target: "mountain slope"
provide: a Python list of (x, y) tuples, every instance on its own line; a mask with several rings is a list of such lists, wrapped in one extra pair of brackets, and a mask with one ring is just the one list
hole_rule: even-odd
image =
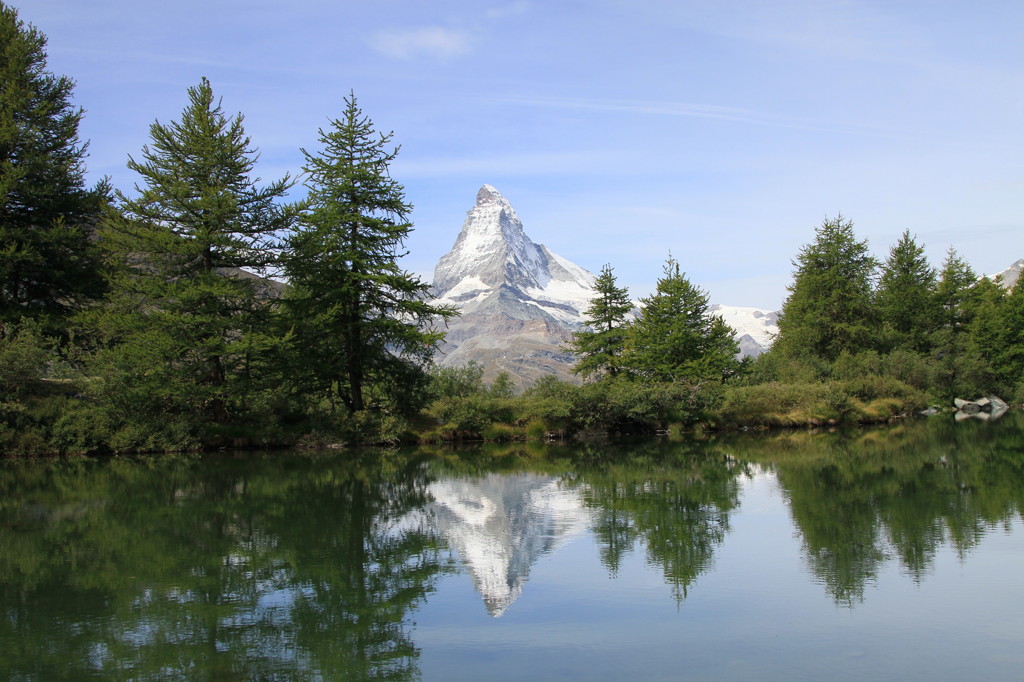
[(529, 383), (549, 373), (569, 380), (573, 357), (562, 348), (583, 321), (583, 312), (589, 305), (595, 279), (593, 274), (528, 239), (515, 209), (493, 186), (484, 185), (477, 194), (475, 206), (470, 210), (452, 250), (440, 259), (435, 269), (433, 289), (439, 304), (454, 304), (461, 310), (461, 316), (450, 321), (439, 364), (454, 366), (476, 361), (485, 367), (485, 380), (490, 381), (501, 371), (507, 371), (524, 383)]
[[(438, 303), (456, 305), (462, 315), (450, 321), (439, 359), (440, 365), (459, 366), (474, 361), (484, 366), (484, 381), (492, 381), (500, 371), (507, 371), (526, 386), (546, 374), (574, 381), (571, 369), (575, 358), (563, 348), (573, 332), (581, 328), (594, 293), (595, 275), (529, 239), (514, 208), (493, 185), (484, 185), (477, 193), (475, 206), (469, 211), (451, 251), (440, 259), (434, 271), (433, 288)], [(743, 356), (755, 356), (767, 349), (777, 328), (777, 313), (742, 307), (715, 305), (708, 310), (721, 316), (736, 332)]]
[(1024, 259), (1020, 259), (1001, 272), (986, 276), (990, 279), (999, 281), (1002, 285), (1008, 289), (1012, 289), (1018, 281), (1020, 277), (1022, 269), (1024, 269)]

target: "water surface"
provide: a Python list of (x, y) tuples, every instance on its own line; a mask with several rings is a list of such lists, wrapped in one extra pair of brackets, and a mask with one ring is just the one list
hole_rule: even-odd
[(882, 430), (826, 434), (795, 433), (611, 445), (485, 447), (458, 453), (440, 450), (9, 462), (0, 465), (0, 679), (582, 679), (1022, 679), (1024, 655), (1024, 420), (1012, 415), (993, 423), (916, 422)]

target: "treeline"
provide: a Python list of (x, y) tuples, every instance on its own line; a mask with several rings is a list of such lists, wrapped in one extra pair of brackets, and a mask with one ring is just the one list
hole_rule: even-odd
[(429, 303), (428, 285), (398, 266), (412, 208), (387, 170), (398, 151), (361, 111), (353, 94), (345, 98), (343, 112), (319, 133), (317, 150), (302, 150), (304, 199), (290, 203), (284, 199), (297, 180), (289, 176), (263, 185), (254, 175), (258, 152), (244, 131), (242, 114), (227, 115), (206, 78), (188, 90), (188, 102), (178, 121), (151, 124), (149, 141), (127, 163), (138, 179), (130, 192), (117, 191), (105, 181), (90, 189), (84, 185), (86, 147), (77, 136), (83, 112), (71, 104), (72, 80), (46, 71), (45, 36), (20, 20), (16, 10), (0, 2), (0, 365), (0, 450), (11, 453), (164, 450), (255, 444), (292, 444), (304, 437), (334, 441), (378, 438), (384, 423), (414, 414), (427, 399), (429, 357), (441, 335), (437, 326), (454, 311)]
[(502, 396), (480, 382), (478, 369), (444, 370), (454, 375), (461, 371), (463, 390), (433, 404), (429, 411), (440, 425), (430, 437), (448, 439), (477, 436), (498, 440), (582, 432), (667, 432), (699, 425), (714, 428), (825, 425), (886, 422), (934, 406), (949, 406), (955, 396), (971, 398), (995, 393), (1017, 404), (1024, 403), (1024, 286), (1008, 287), (977, 275), (952, 248), (940, 268), (932, 267), (915, 238), (906, 231), (883, 263), (871, 257), (866, 241), (856, 239), (852, 222), (840, 217), (825, 220), (794, 261), (795, 270), (772, 349), (756, 358), (739, 361), (732, 330), (708, 309), (708, 295), (690, 283), (670, 256), (654, 294), (634, 305), (626, 289), (618, 286), (612, 268), (606, 265), (598, 278), (584, 329), (574, 335), (569, 347), (580, 359), (574, 370), (588, 380), (583, 386), (545, 379), (518, 396)]
[(479, 367), (437, 368), (430, 363), (451, 309), (431, 304), (427, 284), (399, 267), (412, 209), (388, 169), (398, 151), (348, 95), (339, 118), (329, 120), (300, 171), (304, 199), (287, 201), (298, 180), (288, 176), (266, 184), (255, 178), (257, 151), (244, 131), (243, 116), (226, 114), (206, 78), (191, 89), (179, 120), (151, 125), (149, 141), (127, 163), (138, 179), (130, 192), (119, 191), (106, 182), (84, 186), (86, 146), (77, 137), (83, 111), (71, 105), (72, 80), (46, 71), (45, 37), (0, 1), (0, 390), (0, 452), (19, 454), (114, 451), (165, 451), (217, 447), (489, 438), (499, 440), (582, 432), (658, 431), (701, 423), (714, 427), (878, 421), (957, 396), (994, 392), (1024, 402), (1024, 286), (1009, 291), (977, 276), (953, 250), (937, 272), (908, 232), (880, 264), (844, 219), (827, 220), (800, 254), (774, 347), (755, 361), (739, 362), (731, 328), (708, 311), (708, 299), (670, 256), (655, 292), (635, 307), (608, 265), (602, 270), (584, 328), (571, 341), (582, 385), (543, 379), (518, 396), (507, 375), (486, 387)]

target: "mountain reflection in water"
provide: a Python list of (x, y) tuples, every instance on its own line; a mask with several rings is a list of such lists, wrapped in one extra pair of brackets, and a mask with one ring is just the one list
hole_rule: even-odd
[(427, 489), (435, 501), (429, 506), (436, 519), (436, 528), (449, 545), (456, 550), (467, 567), (490, 615), (498, 618), (519, 597), (527, 580), (531, 566), (540, 556), (553, 551), (563, 542), (586, 531), (591, 523), (592, 513), (584, 507), (578, 492), (563, 488), (557, 477), (524, 473), (509, 475), (493, 474), (478, 478), (446, 479), (431, 484)]
[(1013, 412), (997, 422), (939, 420), (907, 423), (886, 429), (817, 434), (795, 431), (754, 437), (724, 435), (701, 440), (539, 447), (520, 445), (452, 453), (440, 450), (0, 462), (0, 679), (479, 679), (500, 670), (503, 678), (674, 679), (681, 669), (698, 679), (952, 679), (1011, 679), (1024, 669), (1024, 588), (1016, 578), (1024, 568), (1024, 419)]

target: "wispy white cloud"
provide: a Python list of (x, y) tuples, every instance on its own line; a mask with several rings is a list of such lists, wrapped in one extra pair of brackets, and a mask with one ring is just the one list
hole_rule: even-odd
[(466, 33), (448, 28), (435, 26), (400, 29), (393, 29), (377, 32), (368, 39), (369, 45), (377, 51), (389, 57), (406, 60), (421, 57), (441, 59), (450, 59), (468, 54), (472, 48), (472, 41)]
[(485, 15), (491, 19), (501, 19), (506, 17), (520, 15), (525, 13), (531, 9), (532, 3), (527, 0), (519, 0), (505, 5), (488, 9)]
[(505, 103), (518, 105), (596, 111), (618, 112), (647, 115), (704, 118), (764, 126), (780, 127), (823, 132), (854, 134), (875, 137), (905, 137), (909, 131), (887, 130), (842, 122), (824, 121), (780, 115), (739, 107), (694, 103), (633, 100), (588, 99), (548, 97), (511, 97), (500, 99)]

